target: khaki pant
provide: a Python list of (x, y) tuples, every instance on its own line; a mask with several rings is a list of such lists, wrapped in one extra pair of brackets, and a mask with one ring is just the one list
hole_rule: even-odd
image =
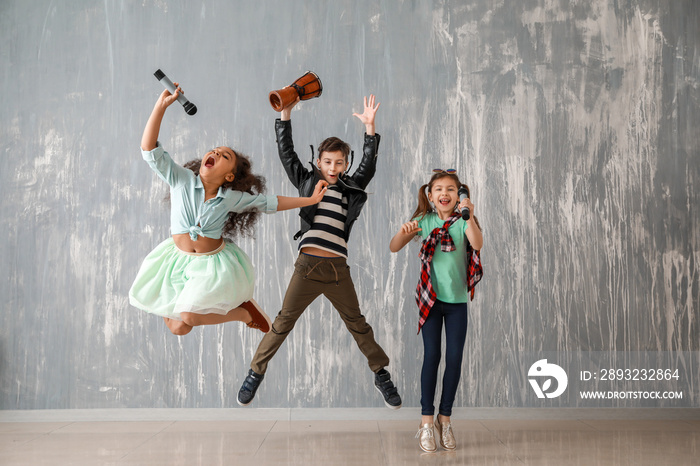
[(354, 285), (351, 278), (350, 271), (345, 258), (326, 258), (306, 255), (301, 252), (295, 264), (295, 270), (289, 284), (281, 310), (273, 322), (271, 330), (262, 338), (250, 367), (258, 374), (265, 374), (269, 362), (281, 346), (299, 318), (309, 305), (321, 294), (327, 297), (338, 312), (355, 340), (360, 350), (366, 356), (371, 371), (376, 372), (389, 364), (389, 358), (375, 340), (373, 331), (361, 312)]

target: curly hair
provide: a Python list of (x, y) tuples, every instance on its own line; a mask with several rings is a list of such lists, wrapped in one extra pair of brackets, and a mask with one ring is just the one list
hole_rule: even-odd
[[(265, 191), (265, 178), (261, 176), (253, 174), (251, 171), (252, 164), (249, 157), (232, 149), (236, 157), (236, 168), (234, 180), (231, 182), (226, 182), (221, 186), (225, 189), (229, 189), (248, 193), (249, 194), (263, 194)], [(246, 237), (252, 237), (254, 233), (254, 228), (260, 214), (259, 210), (252, 210), (243, 212), (229, 212), (227, 221), (223, 229), (222, 235), (225, 239), (230, 241), (239, 235)], [(191, 170), (197, 175), (199, 175), (202, 159), (196, 159), (183, 164), (183, 167)]]

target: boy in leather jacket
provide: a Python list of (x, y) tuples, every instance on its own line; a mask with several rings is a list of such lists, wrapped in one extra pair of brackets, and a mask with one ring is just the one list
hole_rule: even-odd
[(275, 125), (280, 160), (290, 180), (302, 196), (308, 196), (318, 181), (325, 180), (329, 186), (323, 199), (319, 204), (300, 209), (301, 228), (294, 238), (300, 239), (298, 259), (280, 311), (272, 325), (271, 331), (264, 336), (256, 351), (247, 376), (238, 393), (237, 399), (238, 405), (245, 406), (251, 403), (267, 369), (267, 365), (283, 343), (306, 308), (321, 294), (327, 297), (340, 315), (375, 375), (375, 386), (382, 395), (387, 408), (396, 409), (401, 408), (401, 399), (385, 367), (389, 364), (389, 358), (375, 340), (373, 331), (361, 312), (347, 261), (347, 243), (352, 227), (367, 199), (365, 189), (375, 174), (380, 135), (375, 133), (375, 114), (380, 104), (375, 102), (375, 96), (364, 97), (364, 113), (353, 113), (366, 127), (362, 159), (358, 168), (351, 177), (346, 174), (350, 149), (348, 144), (335, 137), (327, 138), (318, 148), (318, 159), (311, 169), (304, 167), (294, 150), (291, 123), (291, 111), (298, 100), (283, 109)]

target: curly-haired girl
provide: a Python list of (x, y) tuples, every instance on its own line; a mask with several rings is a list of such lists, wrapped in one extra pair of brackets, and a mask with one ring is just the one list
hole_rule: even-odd
[(311, 196), (295, 198), (263, 195), (265, 178), (252, 174), (250, 159), (228, 147), (218, 147), (207, 152), (202, 159), (189, 162), (183, 167), (174, 162), (157, 140), (165, 111), (177, 98), (182, 91), (175, 82), (176, 90), (174, 94), (166, 90), (160, 95), (145, 127), (141, 142), (142, 157), (170, 188), (171, 208), (171, 237), (159, 244), (145, 259), (129, 292), (130, 303), (140, 309), (163, 317), (168, 328), (174, 335), (186, 335), (195, 326), (240, 321), (267, 334), (270, 328), (270, 319), (252, 298), (254, 286), (254, 271), (250, 258), (229, 239), (239, 234), (250, 235), (260, 212), (271, 213), (316, 204), (324, 197), (327, 183), (319, 182)]

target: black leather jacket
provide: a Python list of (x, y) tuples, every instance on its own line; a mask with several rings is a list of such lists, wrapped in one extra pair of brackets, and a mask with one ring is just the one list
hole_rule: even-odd
[[(343, 191), (347, 198), (348, 204), (348, 211), (345, 226), (345, 240), (348, 241), (351, 229), (367, 199), (367, 195), (364, 190), (374, 176), (376, 171), (377, 152), (380, 140), (379, 133), (372, 136), (365, 134), (364, 139), (363, 155), (359, 166), (352, 176), (345, 174), (337, 180), (337, 184)], [(310, 162), (311, 170), (304, 167), (294, 149), (291, 122), (277, 119), (275, 125), (279, 156), (283, 166), (291, 182), (298, 190), (300, 196), (307, 197), (312, 194), (318, 181), (322, 179), (322, 175), (316, 166)], [(299, 214), (301, 221), (301, 230), (295, 234), (294, 239), (299, 238), (310, 229), (318, 204), (301, 208)]]

